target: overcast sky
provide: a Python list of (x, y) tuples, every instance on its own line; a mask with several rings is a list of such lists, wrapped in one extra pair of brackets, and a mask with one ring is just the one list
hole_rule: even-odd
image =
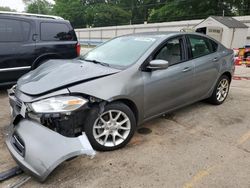
[(18, 11), (24, 11), (25, 5), (24, 5), (22, 0), (0, 0), (0, 6), (7, 7), (11, 7), (9, 8), (14, 9)]
[[(22, 0), (0, 0), (0, 6), (7, 7), (11, 7), (9, 8), (14, 9), (18, 11), (19, 12), (20, 12), (24, 11), (25, 7), (25, 6)], [(53, 0), (48, 0), (48, 2), (53, 2)]]

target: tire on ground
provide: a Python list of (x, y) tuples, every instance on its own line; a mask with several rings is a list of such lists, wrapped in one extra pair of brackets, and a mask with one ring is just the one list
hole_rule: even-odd
[[(217, 105), (219, 105), (223, 103), (226, 99), (229, 92), (230, 82), (230, 80), (228, 76), (226, 75), (222, 75), (217, 82), (215, 86), (212, 94), (211, 97), (208, 98), (207, 101), (212, 104)], [(220, 102), (217, 98), (217, 89), (221, 81), (221, 80), (225, 79), (228, 81), (228, 90), (225, 98), (221, 101)]]
[(110, 110), (118, 110), (126, 114), (130, 121), (130, 125), (131, 125), (130, 131), (126, 139), (121, 143), (115, 146), (109, 147), (102, 145), (96, 140), (94, 136), (93, 129), (95, 122), (98, 119), (99, 115), (99, 108), (96, 107), (90, 110), (89, 114), (84, 126), (85, 132), (92, 146), (95, 150), (102, 151), (110, 151), (118, 149), (124, 147), (131, 139), (134, 134), (136, 127), (136, 120), (134, 114), (130, 108), (126, 105), (124, 103), (118, 102), (113, 102), (115, 103), (110, 103), (105, 106), (103, 113), (104, 113)]

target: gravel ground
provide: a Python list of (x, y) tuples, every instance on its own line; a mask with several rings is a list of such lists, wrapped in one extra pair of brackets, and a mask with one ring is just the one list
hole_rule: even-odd
[[(224, 104), (219, 106), (214, 106), (201, 102), (199, 102), (167, 115), (167, 116), (155, 119), (142, 126), (153, 130), (150, 134), (145, 135), (137, 133), (129, 144), (125, 148), (112, 152), (98, 152), (94, 159), (90, 159), (85, 156), (76, 158), (59, 166), (49, 177), (45, 183), (41, 184), (31, 178), (23, 187), (92, 187), (90, 188), (101, 187), (107, 188), (114, 187), (175, 187), (190, 188), (194, 187), (211, 188), (235, 187), (250, 188), (250, 118), (249, 114), (250, 108), (250, 80), (233, 80), (231, 86), (230, 93)], [(4, 131), (9, 122), (9, 108), (7, 96), (5, 90), (0, 90), (0, 169), (3, 171), (16, 165), (15, 164), (8, 152), (4, 143)], [(236, 68), (236, 76), (246, 76), (250, 77), (250, 69), (240, 66)], [(23, 174), (2, 183), (0, 183), (0, 187), (9, 187), (25, 176)]]

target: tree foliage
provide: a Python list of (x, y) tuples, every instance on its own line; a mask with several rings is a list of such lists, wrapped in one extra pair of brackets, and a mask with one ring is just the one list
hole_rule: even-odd
[(233, 4), (229, 2), (231, 1), (210, 0), (204, 1), (197, 0), (181, 1), (172, 0), (167, 2), (164, 6), (158, 9), (153, 9), (149, 17), (149, 21), (152, 22), (159, 21), (157, 22), (166, 21), (181, 20), (190, 19), (194, 19), (205, 18), (211, 15), (222, 15), (224, 11), (225, 16), (226, 15), (233, 15), (233, 8), (232, 10)]
[(130, 13), (131, 17), (130, 16), (130, 20), (132, 24), (141, 23), (148, 20), (148, 17), (150, 13), (153, 8), (159, 8), (167, 0), (113, 0), (109, 1), (111, 2), (122, 8), (124, 10)]
[(71, 21), (74, 27), (94, 27), (116, 25), (127, 24), (131, 23), (132, 24), (143, 23), (144, 21), (151, 22), (159, 22), (179, 20), (196, 19), (206, 18), (211, 15), (220, 15), (230, 16), (250, 14), (250, 0), (207, 0), (203, 1), (199, 0), (54, 0), (55, 2), (51, 12), (51, 5), (45, 0), (24, 0), (28, 6), (28, 12), (37, 13), (39, 9), (41, 13), (46, 14), (51, 13), (62, 17)]
[(85, 0), (87, 1), (79, 0), (55, 0), (55, 4), (53, 8), (53, 13), (54, 13), (65, 18), (66, 19), (70, 20), (75, 27), (92, 26), (90, 27), (97, 26), (105, 26), (113, 24), (113, 25), (124, 24), (129, 24), (130, 18), (130, 14), (112, 2), (110, 2), (102, 0)]
[(27, 12), (29, 13), (44, 14), (51, 14), (52, 6), (48, 1), (44, 0), (28, 1), (27, 0), (25, 1), (28, 5), (27, 8)]
[(87, 18), (88, 16), (86, 11), (86, 7), (83, 3), (82, 0), (55, 0), (55, 5), (54, 5), (52, 10), (53, 14), (63, 17), (65, 19), (70, 20), (72, 25), (75, 27), (86, 27), (87, 23)]
[(109, 5), (104, 3), (100, 3), (100, 4), (92, 6), (88, 6), (86, 10), (88, 16), (87, 21), (88, 25), (98, 27), (103, 26), (107, 26), (125, 24), (129, 24), (130, 22), (130, 13), (115, 5)]

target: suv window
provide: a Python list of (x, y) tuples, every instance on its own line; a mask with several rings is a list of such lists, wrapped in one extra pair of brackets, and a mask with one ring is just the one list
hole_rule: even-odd
[(191, 46), (192, 56), (194, 58), (206, 55), (214, 52), (217, 51), (218, 44), (211, 40), (207, 38), (201, 36), (197, 36), (193, 35), (192, 36), (188, 36)]
[(74, 40), (74, 31), (67, 26), (66, 24), (60, 23), (41, 23), (41, 40), (46, 41), (70, 41)]
[(169, 62), (169, 65), (177, 64), (177, 63), (181, 62), (184, 58), (182, 51), (182, 49), (183, 43), (182, 38), (173, 38), (175, 39), (170, 39), (156, 54), (154, 58), (154, 59), (158, 59), (165, 60)]
[(19, 42), (28, 40), (30, 31), (30, 24), (27, 22), (11, 19), (0, 19), (0, 42)]
[(28, 39), (29, 39), (31, 27), (30, 23), (26, 22), (23, 22), (22, 20), (22, 25), (23, 31), (22, 29), (23, 33), (23, 37), (26, 42)]

